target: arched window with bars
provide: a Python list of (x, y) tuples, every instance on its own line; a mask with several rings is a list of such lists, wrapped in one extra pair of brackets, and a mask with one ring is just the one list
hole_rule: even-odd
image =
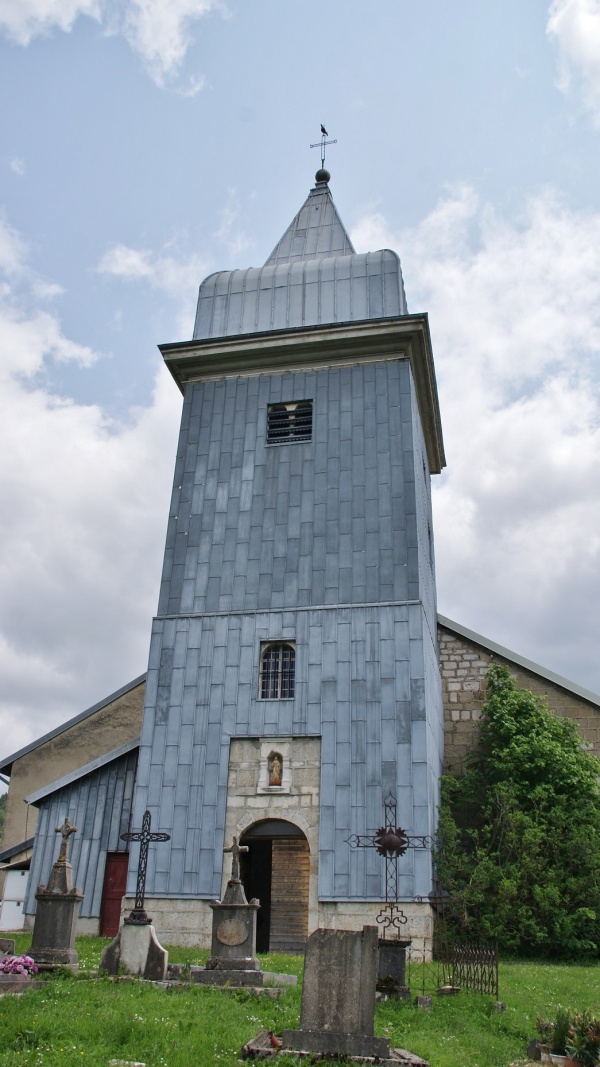
[(263, 645), (261, 650), (259, 695), (261, 699), (289, 699), (294, 697), (295, 681), (295, 647), (293, 643), (287, 642), (274, 642)]

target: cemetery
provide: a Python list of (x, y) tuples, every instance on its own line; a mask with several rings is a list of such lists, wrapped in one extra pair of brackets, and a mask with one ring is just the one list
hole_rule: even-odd
[[(302, 997), (302, 956), (268, 956), (260, 959), (264, 969), (296, 975), (300, 982), (275, 996), (198, 985), (185, 977), (194, 965), (205, 963), (209, 952), (169, 946), (169, 959), (184, 977), (183, 981), (160, 984), (136, 978), (98, 978), (101, 953), (109, 939), (82, 937), (75, 942), (80, 964), (77, 976), (61, 971), (33, 976), (32, 987), (22, 996), (7, 994), (0, 997), (0, 1061), (4, 1067), (39, 1063), (53, 1067), (71, 1067), (76, 1063), (107, 1067), (111, 1060), (142, 1063), (149, 1067), (187, 1067), (191, 1064), (218, 1064), (229, 1067), (240, 1063), (242, 1048), (265, 1030), (281, 1038), (285, 1029), (299, 1029)], [(492, 997), (462, 992), (456, 996), (432, 996), (432, 1009), (422, 1009), (411, 999), (381, 998), (375, 1005), (375, 1035), (389, 1041), (391, 1048), (406, 1048), (435, 1067), (526, 1067), (528, 1042), (540, 1036), (536, 1028), (537, 1019), (554, 1019), (559, 1004), (592, 1008), (600, 1003), (600, 969), (595, 965), (500, 963), (500, 990), (507, 1011), (492, 1012)], [(293, 1054), (280, 1051), (274, 1061), (284, 1067), (298, 1067), (305, 1061)], [(17, 953), (26, 953), (32, 935), (20, 934), (14, 939)], [(416, 967), (411, 976), (416, 991), (422, 988)]]
[[(236, 1064), (270, 1059), (285, 1067), (307, 1062), (396, 1064), (412, 1067), (522, 1067), (544, 1060), (570, 1067), (594, 1067), (600, 1048), (600, 1021), (593, 1012), (600, 999), (600, 968), (596, 966), (508, 962), (496, 967), (496, 986), (486, 992), (471, 980), (463, 951), (460, 966), (450, 974), (441, 963), (410, 959), (410, 939), (401, 936), (401, 909), (391, 900), (382, 910), (382, 928), (366, 925), (361, 932), (318, 929), (309, 937), (304, 955), (257, 957), (256, 924), (259, 900), (247, 902), (238, 869), (243, 848), (236, 840), (224, 850), (232, 856), (231, 874), (223, 899), (213, 901), (213, 937), (210, 951), (162, 945), (145, 908), (145, 868), (149, 846), (165, 835), (152, 834), (148, 812), (141, 831), (134, 832), (141, 845), (135, 905), (115, 940), (74, 936), (76, 913), (83, 895), (73, 886), (68, 843), (77, 830), (67, 818), (56, 830), (62, 841), (48, 884), (38, 889), (40, 904), (33, 933), (0, 940), (0, 1062), (3, 1066), (88, 1064), (92, 1067), (187, 1067), (192, 1063)], [(388, 868), (397, 864), (403, 832), (383, 827), (375, 837)], [(577, 1010), (566, 1010), (565, 1003), (577, 1004)]]

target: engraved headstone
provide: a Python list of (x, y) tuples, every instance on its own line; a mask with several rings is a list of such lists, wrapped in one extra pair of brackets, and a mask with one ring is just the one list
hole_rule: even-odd
[(390, 1054), (389, 1040), (374, 1036), (374, 1016), (379, 944), (377, 927), (364, 926), (362, 932), (318, 929), (308, 939), (306, 950), (300, 1030), (283, 1030), (283, 1049), (333, 1055), (388, 1058)]
[(65, 966), (76, 972), (78, 968), (78, 956), (75, 948), (76, 920), (83, 894), (72, 886), (72, 867), (67, 858), (69, 837), (77, 831), (67, 816), (62, 825), (55, 830), (62, 836), (59, 854), (55, 862), (47, 885), (40, 885), (35, 895), (37, 906), (30, 952), (40, 970), (52, 970), (59, 966)]

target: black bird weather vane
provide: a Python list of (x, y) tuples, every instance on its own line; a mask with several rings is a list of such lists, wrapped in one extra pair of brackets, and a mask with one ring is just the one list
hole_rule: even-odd
[(337, 139), (329, 139), (329, 134), (322, 122), (320, 126), (321, 133), (321, 137), (320, 141), (310, 145), (311, 148), (320, 147), (321, 151), (321, 168), (323, 169), (325, 165), (325, 157), (326, 145), (337, 143)]

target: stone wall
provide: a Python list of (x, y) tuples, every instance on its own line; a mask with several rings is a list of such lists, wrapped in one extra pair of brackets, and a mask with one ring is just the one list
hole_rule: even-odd
[(140, 732), (145, 689), (143, 681), (89, 716), (70, 726), (13, 762), (10, 777), (10, 785), (1, 848), (6, 849), (34, 835), (37, 822), (37, 808), (23, 803), (26, 796), (74, 771), (102, 755), (135, 738)]
[(519, 685), (546, 699), (549, 707), (557, 714), (569, 717), (577, 723), (582, 737), (592, 748), (596, 755), (600, 756), (600, 707), (589, 700), (489, 648), (473, 641), (440, 625), (439, 630), (440, 658), (445, 718), (445, 773), (461, 773), (467, 756), (477, 743), (480, 719), (485, 698), (485, 675), (491, 663), (500, 663), (507, 666)]
[[(320, 760), (321, 738), (297, 737), (263, 737), (251, 739), (232, 739), (230, 746), (230, 753), (225, 841), (230, 844), (234, 835), (239, 838), (256, 822), (263, 819), (280, 819), (288, 821), (299, 827), (307, 838), (310, 852), (309, 907), (309, 933), (318, 927), (318, 888), (317, 884), (319, 837)], [(269, 756), (275, 750), (283, 759), (282, 786), (269, 787), (267, 767)], [(224, 865), (222, 879), (222, 895), (230, 874), (230, 862), (229, 857)]]

